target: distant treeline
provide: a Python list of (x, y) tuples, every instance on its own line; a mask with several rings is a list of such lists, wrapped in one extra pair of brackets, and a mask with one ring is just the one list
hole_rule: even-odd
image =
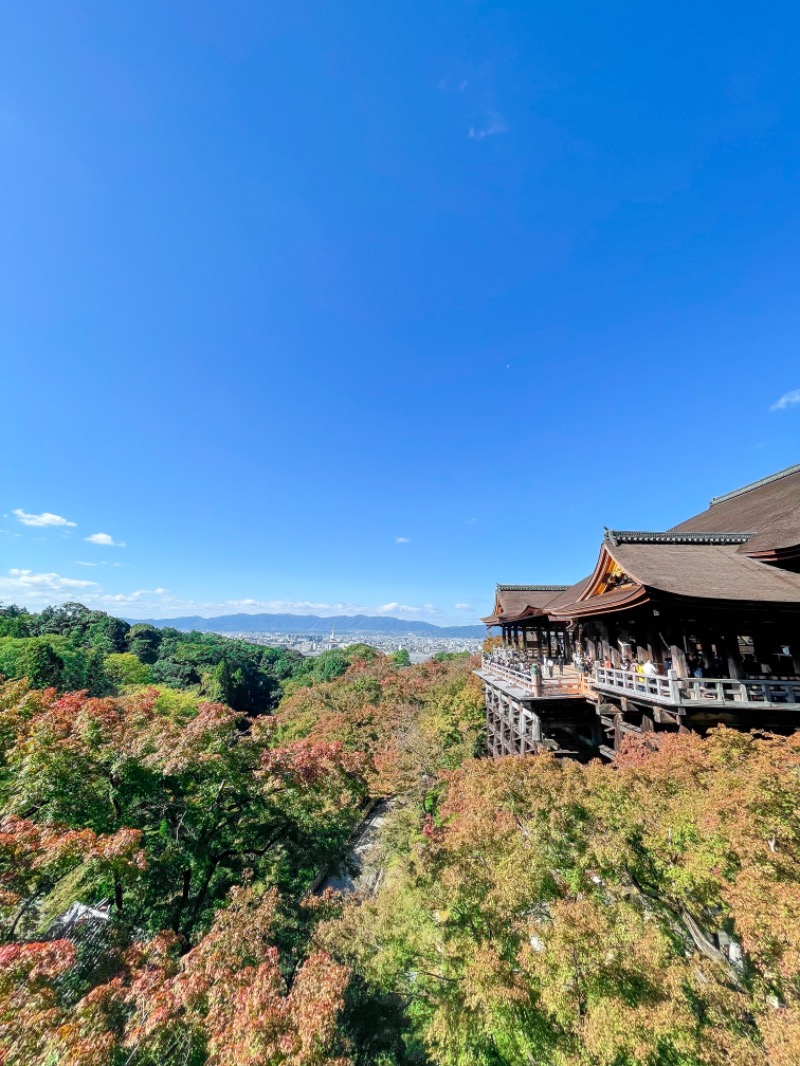
[(75, 602), (48, 608), (37, 614), (15, 606), (0, 607), (0, 675), (10, 679), (27, 678), (33, 688), (53, 687), (60, 691), (87, 691), (92, 697), (119, 694), (149, 684), (191, 691), (213, 702), (223, 703), (235, 710), (253, 714), (271, 711), (284, 693), (320, 681), (329, 681), (343, 674), (351, 663), (360, 659), (372, 661), (378, 653), (366, 644), (356, 644), (311, 658), (289, 649), (266, 647), (212, 633), (183, 632), (146, 623), (133, 624)]

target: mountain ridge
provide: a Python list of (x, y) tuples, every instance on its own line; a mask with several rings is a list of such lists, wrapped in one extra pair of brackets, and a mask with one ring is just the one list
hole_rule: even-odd
[(311, 615), (277, 614), (238, 614), (210, 617), (192, 616), (158, 619), (152, 618), (124, 619), (131, 624), (147, 623), (160, 628), (169, 627), (186, 631), (230, 633), (278, 632), (315, 635), (329, 633), (332, 627), (339, 634), (367, 634), (378, 635), (407, 634), (481, 639), (487, 633), (484, 625), (441, 626), (425, 621), (412, 621), (389, 617), (362, 615), (345, 615), (326, 617)]

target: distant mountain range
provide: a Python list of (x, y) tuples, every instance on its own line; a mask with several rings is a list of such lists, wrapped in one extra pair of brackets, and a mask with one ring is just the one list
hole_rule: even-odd
[(223, 633), (235, 633), (274, 632), (290, 634), (326, 635), (334, 628), (337, 635), (350, 635), (357, 636), (407, 634), (436, 637), (483, 638), (487, 633), (483, 625), (440, 626), (424, 621), (411, 621), (390, 617), (380, 617), (363, 615), (324, 617), (312, 615), (277, 614), (235, 614), (208, 618), (193, 616), (164, 619), (126, 619), (129, 623), (147, 622), (159, 628), (170, 627), (184, 631), (205, 631)]

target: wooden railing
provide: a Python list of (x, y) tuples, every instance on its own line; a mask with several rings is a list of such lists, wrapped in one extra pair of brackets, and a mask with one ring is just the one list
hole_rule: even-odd
[(483, 669), (520, 687), (532, 690), (536, 687), (530, 672), (523, 672), (522, 670), (509, 666), (501, 661), (497, 661), (488, 656), (484, 656), (482, 661)]
[(594, 673), (594, 687), (601, 689), (608, 689), (640, 698), (661, 702), (676, 704), (680, 703), (680, 693), (677, 687), (677, 678), (674, 671), (670, 671), (670, 676), (649, 676), (619, 669), (596, 666)]
[(779, 705), (795, 704), (800, 706), (800, 679), (766, 679), (754, 680), (689, 678), (678, 681), (682, 703), (693, 703), (703, 701)]
[(533, 677), (530, 671), (511, 666), (490, 656), (482, 656), (482, 667), (487, 672), (529, 692), (533, 698), (548, 698), (561, 695), (579, 695), (583, 691), (580, 677), (574, 675), (570, 667), (566, 675)]
[(775, 679), (745, 680), (725, 678), (678, 678), (672, 670), (665, 676), (649, 676), (634, 672), (597, 666), (594, 673), (594, 687), (602, 691), (610, 691), (628, 695), (632, 698), (678, 706), (702, 703), (768, 705), (800, 705), (800, 679)]

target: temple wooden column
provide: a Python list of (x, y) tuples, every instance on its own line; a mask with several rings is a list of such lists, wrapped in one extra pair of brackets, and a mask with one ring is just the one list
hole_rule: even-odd
[(688, 677), (688, 667), (686, 654), (682, 638), (674, 629), (671, 629), (669, 638), (670, 644), (670, 655), (672, 659), (672, 667), (675, 671), (678, 677), (684, 678)]
[(744, 678), (744, 670), (739, 651), (738, 642), (738, 637), (734, 632), (729, 630), (724, 635), (722, 639), (726, 659), (731, 678), (740, 679)]

